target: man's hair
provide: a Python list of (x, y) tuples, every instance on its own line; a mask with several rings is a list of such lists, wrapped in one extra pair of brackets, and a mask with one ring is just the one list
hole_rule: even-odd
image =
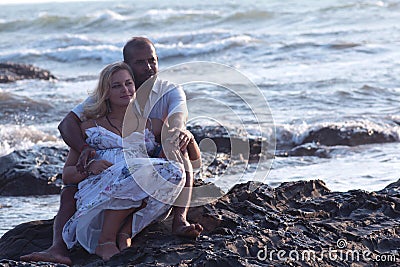
[(127, 63), (132, 56), (132, 53), (133, 55), (135, 49), (142, 49), (148, 47), (149, 45), (155, 48), (154, 44), (147, 38), (145, 37), (132, 37), (125, 45), (123, 49), (123, 54), (124, 62)]

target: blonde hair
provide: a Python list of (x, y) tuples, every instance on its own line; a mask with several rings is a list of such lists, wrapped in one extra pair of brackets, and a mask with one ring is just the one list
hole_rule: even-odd
[(108, 65), (104, 67), (100, 74), (97, 86), (91, 94), (92, 99), (94, 103), (85, 105), (83, 115), (85, 120), (90, 119), (94, 119), (102, 117), (109, 113), (109, 109), (108, 97), (111, 84), (110, 85), (112, 75), (118, 71), (123, 70), (127, 70), (133, 79), (133, 73), (130, 67), (126, 63), (122, 62), (117, 62)]

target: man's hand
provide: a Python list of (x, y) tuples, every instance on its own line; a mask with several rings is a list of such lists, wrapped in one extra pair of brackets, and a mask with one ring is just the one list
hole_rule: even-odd
[(89, 146), (84, 146), (84, 147), (81, 152), (77, 163), (76, 166), (77, 170), (81, 173), (84, 173), (85, 171), (85, 167), (89, 159), (93, 158), (94, 157), (96, 153), (95, 149)]
[(183, 129), (174, 128), (174, 129), (169, 130), (171, 138), (170, 136), (169, 141), (173, 143), (177, 146), (178, 146), (181, 151), (185, 151), (187, 147), (188, 144), (194, 140), (194, 138), (193, 134), (189, 131), (185, 129), (181, 130)]
[(185, 151), (189, 143), (193, 142), (194, 141), (194, 137), (192, 133), (188, 130), (182, 130), (179, 136), (180, 141), (179, 146), (181, 150), (181, 151)]

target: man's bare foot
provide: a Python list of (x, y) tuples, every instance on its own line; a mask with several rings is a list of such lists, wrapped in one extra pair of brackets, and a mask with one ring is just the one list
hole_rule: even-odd
[(104, 260), (102, 261), (107, 261), (113, 256), (119, 253), (120, 253), (120, 251), (117, 247), (115, 242), (111, 242), (111, 241), (109, 242), (99, 243), (96, 248), (95, 250), (95, 254), (99, 256)]
[(71, 266), (72, 262), (69, 256), (69, 252), (65, 249), (49, 248), (49, 249), (42, 251), (38, 252), (34, 252), (30, 254), (24, 255), (19, 258), (21, 259), (19, 260), (28, 262), (30, 261), (37, 262), (42, 261), (47, 262), (51, 262), (63, 264)]
[(121, 232), (117, 234), (117, 243), (120, 251), (121, 251), (129, 247), (131, 247), (131, 235), (127, 233)]
[(176, 235), (189, 238), (196, 238), (200, 235), (203, 230), (203, 227), (199, 224), (191, 224), (185, 220), (186, 221), (179, 221), (175, 222), (175, 219), (172, 226), (172, 232)]

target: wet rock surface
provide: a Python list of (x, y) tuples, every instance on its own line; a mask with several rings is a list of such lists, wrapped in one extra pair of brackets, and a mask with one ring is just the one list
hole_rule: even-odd
[[(400, 263), (400, 180), (377, 192), (354, 190), (347, 192), (332, 192), (319, 180), (284, 183), (275, 189), (263, 184), (249, 183), (237, 185), (227, 194), (219, 200), (204, 206), (191, 208), (189, 212), (189, 220), (203, 224), (205, 229), (202, 235), (196, 240), (183, 239), (172, 235), (170, 228), (170, 218), (163, 222), (156, 223), (148, 227), (134, 239), (133, 246), (116, 255), (105, 263), (96, 256), (88, 254), (80, 248), (73, 249), (71, 256), (74, 264), (85, 266), (177, 266), (396, 266)], [(6, 233), (0, 240), (0, 264), (8, 266), (24, 266), (18, 260), (20, 255), (45, 249), (50, 245), (52, 236), (52, 220), (24, 223)], [(31, 264), (31, 266), (55, 266), (45, 263)]]
[(381, 143), (394, 142), (399, 140), (395, 135), (374, 130), (360, 127), (345, 127), (331, 126), (329, 127), (324, 127), (320, 129), (310, 132), (307, 137), (303, 140), (303, 144), (312, 142), (323, 145), (330, 146), (340, 145), (353, 146), (376, 143)]
[(277, 140), (277, 145), (276, 156), (281, 157), (300, 157), (315, 156), (321, 158), (330, 158), (332, 153), (336, 148), (338, 146), (351, 147), (369, 144), (378, 144), (396, 142), (400, 141), (395, 129), (397, 124), (392, 120), (393, 130), (382, 129), (376, 126), (376, 129), (361, 125), (340, 126), (336, 125), (331, 125), (323, 126), (319, 128), (310, 130), (309, 132), (305, 133), (303, 138), (294, 142), (292, 134), (290, 132), (281, 130), (280, 135), (281, 140)]
[(32, 65), (8, 62), (0, 63), (0, 83), (5, 83), (14, 82), (18, 80), (29, 79), (38, 79), (47, 80), (56, 79), (56, 77), (47, 70), (36, 67)]
[(61, 183), (61, 174), (67, 153), (67, 149), (58, 147), (40, 147), (23, 151), (24, 150), (15, 151), (7, 155), (0, 158), (0, 195), (5, 196), (47, 195), (60, 193)]
[(300, 145), (288, 150), (278, 150), (276, 154), (276, 155), (280, 157), (299, 156), (316, 156), (322, 158), (329, 158), (330, 156), (330, 149), (325, 146), (322, 146), (315, 143), (307, 143)]
[[(211, 139), (215, 145), (215, 152), (229, 154), (234, 156), (240, 156), (251, 161), (257, 161), (262, 154), (273, 152), (266, 150), (267, 143), (268, 141), (260, 134), (253, 136), (231, 129), (227, 129), (221, 126), (210, 126), (192, 125), (188, 125), (187, 129), (194, 135), (195, 139), (199, 144), (206, 139)], [(211, 148), (206, 146), (202, 150), (208, 150)], [(267, 155), (268, 157), (272, 157), (272, 155)]]
[[(347, 146), (351, 147), (368, 144), (398, 142), (400, 137), (394, 132), (386, 132), (381, 129), (375, 129), (362, 126), (345, 126), (329, 125), (317, 129), (311, 130), (297, 143), (290, 141), (293, 138), (289, 132), (285, 134), (281, 132), (281, 140), (277, 140), (275, 156), (279, 157), (304, 156), (314, 156), (322, 158), (329, 158), (334, 146)], [(267, 151), (267, 146), (269, 141), (260, 134), (252, 135), (242, 132), (235, 131), (235, 129), (227, 129), (223, 127), (213, 126), (189, 125), (188, 129), (193, 133), (197, 142), (200, 142), (205, 139), (209, 138), (216, 144), (217, 150), (216, 152), (235, 155), (237, 151), (248, 151), (248, 153), (242, 153), (244, 158), (248, 158), (250, 162), (257, 162), (262, 154), (274, 152), (272, 151)], [(273, 155), (262, 155), (271, 158)]]

